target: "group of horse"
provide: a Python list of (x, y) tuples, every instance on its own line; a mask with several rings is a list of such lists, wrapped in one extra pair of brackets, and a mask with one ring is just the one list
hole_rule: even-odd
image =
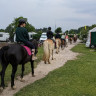
[[(53, 52), (55, 48), (54, 49), (54, 45), (56, 48), (56, 53), (58, 54), (60, 50), (60, 46), (63, 51), (66, 46), (67, 48), (67, 45), (68, 41), (67, 43), (65, 39), (59, 39), (59, 38), (55, 40), (56, 44), (56, 47), (52, 40), (50, 39), (45, 40), (43, 44), (44, 52), (44, 54), (43, 59), (45, 64), (48, 62), (49, 65), (51, 63), (50, 59), (52, 56), (52, 61), (54, 59), (53, 56)], [(71, 45), (73, 40), (74, 44), (77, 40), (77, 37), (73, 37), (73, 39), (71, 36), (68, 40), (70, 43)]]
[[(21, 81), (23, 81), (23, 79), (25, 67), (24, 68), (25, 63), (30, 62), (31, 64), (32, 75), (33, 77), (35, 76), (34, 73), (34, 62), (31, 58), (33, 57), (29, 55), (28, 54), (28, 53), (24, 47), (23, 48), (22, 44), (10, 44), (6, 46), (3, 46), (0, 50), (0, 62), (2, 69), (0, 73), (1, 77), (1, 81), (0, 90), (3, 90), (5, 88), (5, 84), (4, 79), (6, 69), (9, 64), (13, 65), (12, 66), (11, 82), (11, 87), (12, 89), (16, 89), (16, 87), (14, 83), (15, 74), (17, 70), (18, 65), (20, 64), (22, 66), (21, 71)], [(52, 56), (52, 60), (54, 59), (53, 57), (53, 53), (55, 45), (52, 40), (48, 39), (44, 41), (43, 44), (44, 54), (43, 58), (45, 65), (48, 61), (49, 65), (51, 63), (50, 60), (51, 54)], [(55, 40), (56, 42), (56, 53), (58, 54), (60, 50), (60, 46), (63, 51), (64, 47), (66, 47), (66, 41), (64, 40), (57, 39)], [(39, 53), (38, 52), (38, 41), (34, 40), (32, 40), (32, 43), (35, 47), (35, 54)]]

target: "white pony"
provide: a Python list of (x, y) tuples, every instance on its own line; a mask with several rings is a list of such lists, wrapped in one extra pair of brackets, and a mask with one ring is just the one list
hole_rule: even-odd
[(54, 44), (52, 40), (48, 39), (44, 41), (43, 44), (44, 53), (43, 58), (45, 65), (48, 61), (49, 65), (51, 62), (50, 63), (50, 58), (52, 55), (52, 59), (53, 61), (53, 56)]

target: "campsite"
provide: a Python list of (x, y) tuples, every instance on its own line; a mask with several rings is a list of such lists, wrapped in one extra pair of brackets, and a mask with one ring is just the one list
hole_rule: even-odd
[(0, 96), (96, 96), (96, 9), (96, 0), (0, 0), (0, 13), (1, 11), (0, 18)]

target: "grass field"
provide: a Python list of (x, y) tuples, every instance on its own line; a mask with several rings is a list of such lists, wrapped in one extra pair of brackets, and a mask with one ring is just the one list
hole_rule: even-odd
[(80, 44), (78, 45), (72, 49), (72, 51), (81, 53), (78, 57), (78, 59), (76, 60), (71, 60), (67, 62), (64, 66), (51, 72), (44, 78), (40, 80), (39, 80), (32, 84), (20, 90), (15, 96), (96, 96), (96, 52), (90, 51), (90, 49), (84, 47), (86, 46), (82, 44)]
[[(11, 76), (12, 68), (10, 64), (9, 65), (7, 68), (5, 75), (5, 83), (7, 87), (7, 83), (11, 80)], [(39, 62), (40, 62), (43, 56), (42, 52), (43, 54), (43, 48), (41, 46), (38, 50), (37, 58), (38, 56), (38, 58), (35, 62), (35, 68), (38, 63)], [(31, 67), (30, 62), (26, 64), (25, 65), (25, 70), (24, 74), (29, 74), (27, 73), (31, 72)], [(16, 76), (15, 77), (21, 74), (21, 65), (19, 65), (17, 69)], [(0, 72), (1, 70), (1, 63), (0, 65)], [(1, 76), (0, 78), (1, 79)], [(0, 81), (1, 83), (1, 80)]]

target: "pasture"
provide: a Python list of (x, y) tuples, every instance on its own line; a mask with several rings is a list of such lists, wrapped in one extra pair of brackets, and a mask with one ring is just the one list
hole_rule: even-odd
[[(11, 79), (11, 76), (12, 68), (10, 64), (7, 68), (5, 75), (5, 80), (6, 85), (7, 87), (8, 83)], [(42, 60), (43, 54), (42, 55), (43, 51), (43, 48), (41, 46), (39, 49), (38, 47), (38, 52), (37, 57), (39, 58), (35, 61), (34, 65), (35, 63), (35, 68), (37, 66), (38, 62), (40, 62)], [(25, 70), (24, 74), (27, 74), (31, 72), (31, 67), (30, 63), (26, 63), (28, 64), (25, 64)], [(17, 69), (16, 76), (16, 77), (20, 75), (21, 73), (21, 65), (19, 65)], [(0, 65), (0, 72), (1, 70), (1, 63)], [(0, 78), (0, 83), (1, 81), (1, 76)]]
[(27, 86), (19, 91), (15, 96), (96, 96), (96, 52), (92, 51), (89, 51), (91, 50), (87, 48), (86, 49), (84, 44), (79, 44), (73, 48), (72, 51), (80, 53), (76, 60), (71, 60), (67, 62), (64, 66), (55, 70), (51, 72), (44, 78), (40, 80), (39, 80), (32, 84)]

